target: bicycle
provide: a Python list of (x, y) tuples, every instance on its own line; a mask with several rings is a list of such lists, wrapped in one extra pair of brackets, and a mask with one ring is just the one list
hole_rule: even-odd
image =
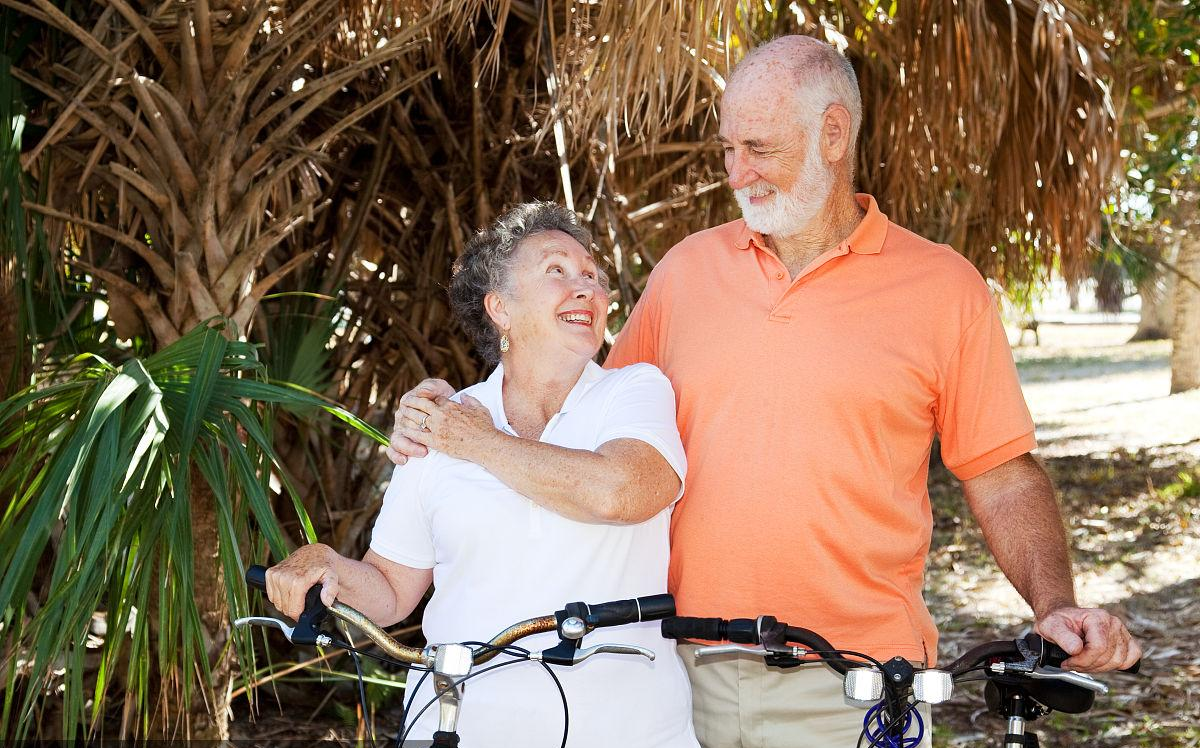
[[(1033, 633), (1017, 639), (990, 642), (974, 647), (945, 668), (917, 668), (900, 656), (881, 662), (866, 654), (833, 647), (828, 641), (808, 629), (790, 626), (769, 615), (753, 619), (673, 617), (662, 620), (664, 638), (733, 643), (698, 647), (695, 658), (734, 653), (761, 656), (767, 665), (790, 667), (819, 661), (843, 677), (845, 697), (854, 701), (869, 703), (859, 741), (873, 748), (916, 748), (924, 737), (924, 721), (916, 707), (918, 703), (939, 704), (952, 698), (955, 683), (985, 680), (985, 699), (989, 713), (1006, 719), (1003, 748), (1039, 748), (1038, 734), (1026, 730), (1029, 724), (1053, 711), (1074, 714), (1089, 711), (1097, 693), (1108, 693), (1108, 687), (1091, 676), (1061, 669), (1061, 663), (1070, 656), (1056, 645)], [(1136, 673), (1140, 668), (1140, 661), (1123, 672)]]
[[(266, 616), (249, 616), (234, 620), (234, 626), (257, 625), (278, 628), (292, 644), (344, 648), (356, 657), (364, 653), (390, 663), (433, 675), (435, 696), (412, 718), (412, 722), (436, 702), (439, 706), (439, 725), (430, 748), (456, 748), (460, 743), (456, 725), (462, 703), (464, 682), (491, 669), (528, 661), (541, 663), (558, 687), (565, 713), (562, 746), (566, 746), (569, 729), (569, 713), (566, 694), (549, 665), (573, 666), (595, 655), (606, 653), (656, 658), (652, 650), (627, 644), (601, 644), (582, 648), (582, 638), (595, 629), (668, 618), (675, 613), (674, 599), (669, 593), (596, 604), (573, 602), (552, 614), (529, 619), (511, 625), (486, 642), (439, 643), (420, 648), (400, 644), (356, 609), (337, 601), (327, 608), (320, 599), (321, 587), (318, 583), (307, 591), (304, 610), (293, 626), (280, 619)], [(386, 658), (368, 654), (320, 628), (329, 616), (357, 628), (386, 654)], [(538, 653), (513, 646), (527, 636), (557, 631), (559, 643)], [(244, 575), (248, 586), (266, 591), (266, 567), (250, 566)], [(474, 669), (503, 653), (517, 657), (487, 668)], [(412, 725), (405, 729), (403, 717), (396, 745), (402, 745)], [(359, 690), (366, 715), (365, 696), (359, 670)]]

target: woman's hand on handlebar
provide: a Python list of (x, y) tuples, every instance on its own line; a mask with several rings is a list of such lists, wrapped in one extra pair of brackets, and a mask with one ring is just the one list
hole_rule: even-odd
[(1094, 608), (1063, 607), (1052, 611), (1040, 619), (1035, 626), (1036, 633), (1055, 643), (1072, 656), (1062, 664), (1065, 669), (1087, 672), (1100, 672), (1127, 669), (1138, 661), (1142, 654), (1141, 648), (1120, 619), (1102, 609)]
[(338, 554), (327, 545), (318, 543), (300, 547), (279, 564), (268, 569), (266, 574), (267, 594), (273, 605), (292, 620), (296, 620), (304, 609), (305, 595), (312, 586), (318, 584), (322, 585), (321, 601), (327, 606), (332, 605), (339, 591), (339, 579), (333, 564)]

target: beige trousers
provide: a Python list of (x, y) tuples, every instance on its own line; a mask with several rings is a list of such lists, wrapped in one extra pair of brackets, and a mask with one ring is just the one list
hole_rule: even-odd
[[(845, 703), (841, 678), (822, 665), (783, 669), (765, 666), (761, 658), (747, 655), (724, 655), (705, 658), (697, 665), (693, 654), (698, 645), (683, 642), (678, 647), (691, 681), (694, 725), (698, 740), (704, 748), (854, 748), (858, 745), (866, 709)], [(932, 725), (928, 704), (919, 707), (926, 726), (921, 748), (931, 748)]]

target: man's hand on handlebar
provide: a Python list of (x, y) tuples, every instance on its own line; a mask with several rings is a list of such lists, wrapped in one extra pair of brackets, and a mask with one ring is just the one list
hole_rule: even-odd
[(337, 555), (333, 549), (326, 545), (318, 543), (300, 547), (279, 564), (269, 568), (266, 573), (266, 592), (273, 605), (289, 618), (296, 621), (304, 610), (306, 593), (313, 585), (322, 584), (321, 601), (326, 606), (332, 605), (339, 591), (339, 580), (332, 561)]
[(1055, 643), (1072, 656), (1062, 664), (1065, 669), (1087, 672), (1102, 672), (1129, 668), (1141, 658), (1142, 650), (1121, 620), (1104, 610), (1095, 608), (1060, 607), (1042, 617), (1035, 625), (1036, 632)]
[(426, 379), (404, 395), (396, 412), (393, 432), (386, 453), (389, 459), (397, 465), (403, 465), (411, 458), (419, 458), (427, 456), (429, 450), (424, 446), (402, 435), (402, 429), (420, 429), (426, 412), (413, 406), (415, 399), (435, 400), (438, 396), (448, 398), (455, 394), (455, 389), (442, 379)]

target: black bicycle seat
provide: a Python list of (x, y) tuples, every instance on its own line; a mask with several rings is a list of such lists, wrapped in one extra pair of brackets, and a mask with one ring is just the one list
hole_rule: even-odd
[(1088, 711), (1093, 706), (1096, 694), (1092, 691), (1072, 684), (1059, 681), (1038, 681), (1016, 676), (990, 676), (984, 690), (984, 695), (989, 711), (1000, 716), (1012, 716), (1003, 713), (1010, 694), (1020, 694), (1025, 702), (1031, 701), (1050, 710), (1070, 714), (1078, 714)]

